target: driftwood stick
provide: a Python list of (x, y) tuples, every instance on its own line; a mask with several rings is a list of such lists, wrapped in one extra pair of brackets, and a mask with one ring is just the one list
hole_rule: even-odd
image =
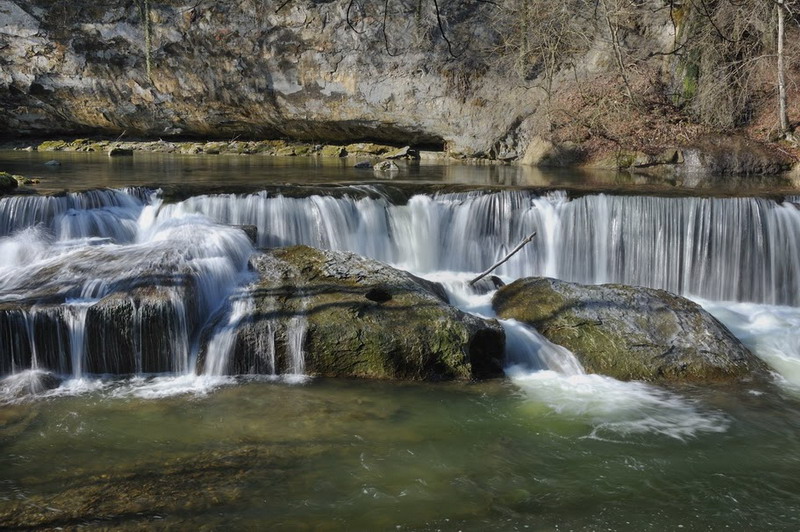
[(535, 231), (523, 240), (510, 252), (502, 259), (493, 265), (488, 269), (473, 279), (468, 283), (471, 286), (478, 281), (489, 274), (498, 267), (507, 261), (533, 239), (536, 234)]

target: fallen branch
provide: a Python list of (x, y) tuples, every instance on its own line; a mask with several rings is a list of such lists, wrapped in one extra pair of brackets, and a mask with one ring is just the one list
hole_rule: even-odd
[(493, 265), (488, 269), (473, 279), (468, 283), (471, 286), (475, 284), (475, 283), (489, 274), (498, 267), (503, 264), (507, 261), (533, 239), (536, 234), (535, 231), (523, 240), (510, 252), (502, 259)]

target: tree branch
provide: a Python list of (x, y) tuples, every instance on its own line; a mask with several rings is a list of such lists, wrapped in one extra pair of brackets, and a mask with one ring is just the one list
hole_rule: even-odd
[(489, 274), (498, 267), (506, 262), (515, 254), (520, 250), (534, 238), (537, 233), (535, 231), (523, 240), (510, 252), (502, 259), (485, 271), (467, 283), (471, 286), (481, 279)]

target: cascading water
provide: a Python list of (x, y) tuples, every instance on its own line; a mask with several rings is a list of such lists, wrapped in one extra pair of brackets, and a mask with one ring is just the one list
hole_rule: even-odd
[(296, 244), (355, 252), (419, 273), (442, 271), (482, 271), (534, 230), (538, 237), (496, 272), (512, 278), (541, 275), (590, 284), (612, 282), (660, 288), (681, 294), (692, 294), (710, 299), (800, 305), (800, 213), (793, 204), (753, 198), (709, 199), (593, 195), (570, 200), (562, 192), (539, 196), (519, 190), (488, 194), (474, 193), (415, 196), (405, 205), (392, 205), (384, 199), (333, 197), (287, 198), (266, 194), (197, 197), (162, 209), (159, 216), (182, 216), (188, 213), (201, 213), (220, 223), (257, 225), (260, 246), (269, 247)]
[[(540, 196), (524, 191), (413, 196), (405, 205), (394, 205), (384, 197), (328, 197), (289, 198), (267, 194), (197, 196), (168, 206), (147, 189), (124, 189), (50, 197), (17, 197), (0, 199), (0, 304), (8, 308), (0, 313), (0, 369), (5, 375), (38, 365), (61, 374), (77, 376), (89, 373), (182, 373), (194, 371), (192, 358), (205, 323), (238, 287), (243, 286), (248, 258), (253, 249), (244, 233), (231, 225), (256, 225), (259, 246), (269, 247), (296, 244), (356, 252), (428, 276), (441, 272), (479, 272), (497, 260), (525, 236), (536, 230), (537, 238), (496, 271), (507, 279), (542, 274), (583, 283), (616, 282), (649, 286), (718, 301), (728, 300), (800, 306), (800, 214), (793, 204), (760, 199), (727, 199), (624, 197), (592, 195), (570, 200), (563, 192)], [(224, 375), (235, 326), (247, 317), (246, 303), (236, 304), (210, 337), (208, 375)], [(505, 324), (516, 353), (533, 350), (526, 363), (570, 373), (581, 373), (570, 363), (535, 344), (542, 341), (530, 331)], [(303, 373), (304, 321), (299, 319), (286, 329), (288, 368), (275, 368), (275, 332), (270, 346), (262, 346), (268, 360), (259, 366), (261, 371)], [(99, 326), (98, 315), (113, 317), (106, 328)], [(157, 323), (161, 329), (157, 339), (152, 333)]]

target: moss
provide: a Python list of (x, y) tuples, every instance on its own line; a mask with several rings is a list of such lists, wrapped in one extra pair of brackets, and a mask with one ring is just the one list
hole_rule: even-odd
[(544, 278), (520, 279), (500, 289), (494, 297), (493, 305), (499, 317), (515, 319), (530, 324), (551, 341), (567, 348), (575, 354), (588, 372), (605, 374), (622, 380), (678, 380), (701, 381), (729, 380), (764, 373), (763, 363), (755, 357), (719, 323), (694, 303), (664, 291), (619, 285), (585, 286)]
[(0, 193), (7, 193), (17, 188), (19, 184), (18, 180), (13, 175), (6, 172), (0, 172)]
[(37, 148), (40, 151), (59, 151), (63, 150), (68, 147), (68, 143), (62, 140), (43, 141)]
[(326, 145), (319, 152), (321, 156), (326, 157), (345, 157), (348, 153), (346, 148), (342, 146)]
[[(479, 344), (484, 350), (473, 355), (499, 359), (502, 355), (502, 330), (496, 326), (479, 329), (477, 319), (468, 318), (444, 302), (429, 284), (406, 273), (367, 259), (344, 253), (326, 252), (303, 246), (271, 250), (254, 263), (254, 268), (261, 273), (261, 279), (252, 290), (257, 295), (257, 315), (278, 319), (278, 336), (285, 336), (286, 323), (300, 315), (308, 322), (305, 348), (306, 372), (316, 375), (387, 379), (426, 380), (470, 379), (473, 375), (470, 349), (476, 330), (497, 338)], [(378, 302), (368, 298), (366, 294), (379, 289), (389, 296)], [(286, 345), (278, 345), (276, 359), (286, 361)], [(259, 342), (255, 339), (246, 341), (247, 345), (257, 346)], [(250, 333), (257, 334), (258, 327), (252, 327)], [(240, 353), (245, 359), (253, 355)], [(492, 364), (478, 365), (482, 368)]]

